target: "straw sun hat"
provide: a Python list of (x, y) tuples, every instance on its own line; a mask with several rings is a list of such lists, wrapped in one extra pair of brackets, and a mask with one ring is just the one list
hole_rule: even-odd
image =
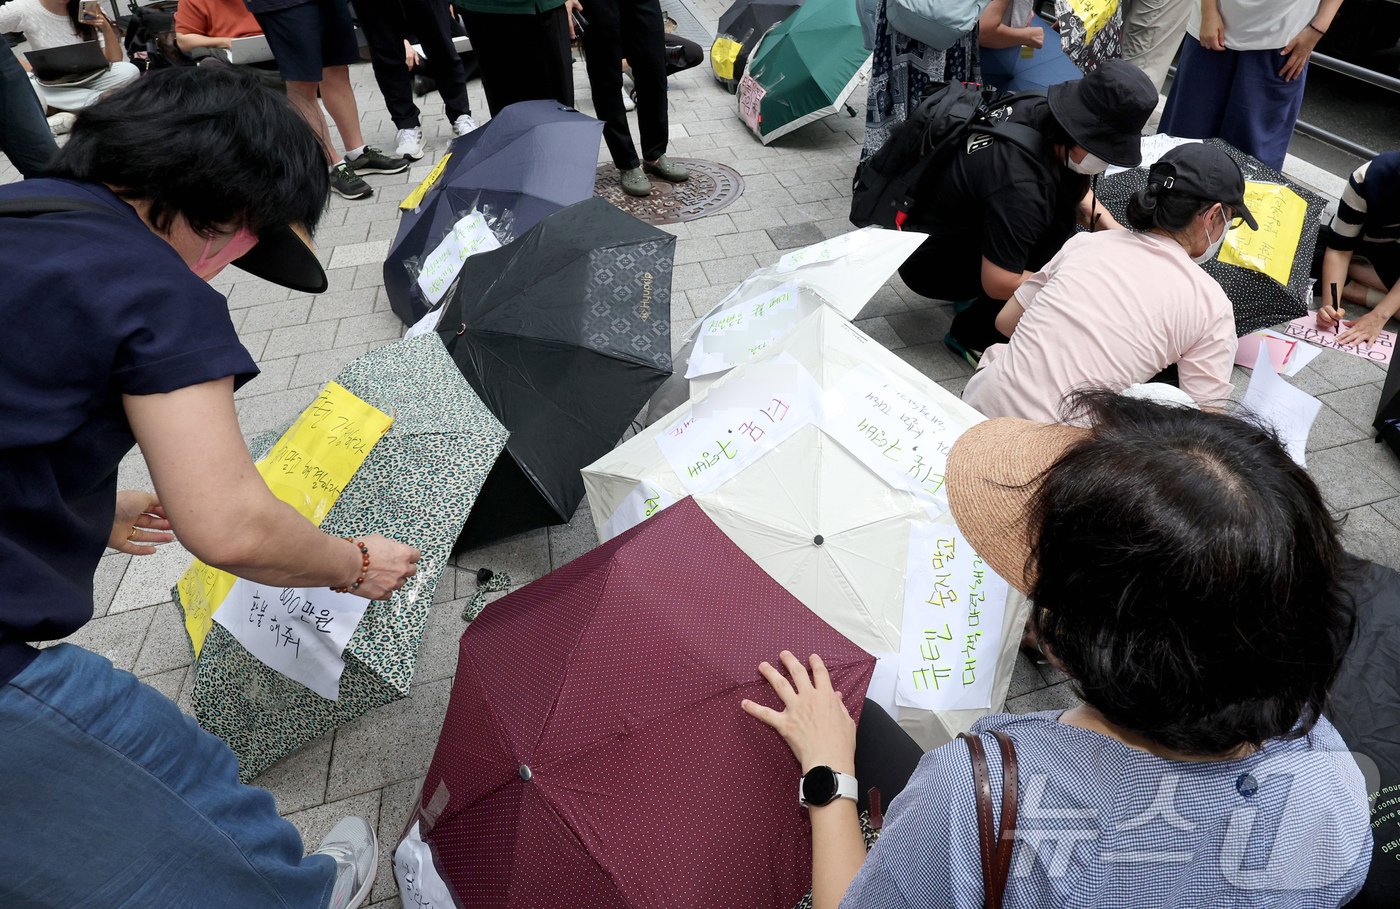
[(1031, 560), (1033, 542), (1027, 527), (1029, 505), (1048, 469), (1072, 447), (1090, 437), (1089, 429), (1065, 425), (1050, 425), (1012, 418), (987, 419), (964, 432), (949, 453), (945, 475), (951, 513), (966, 539), (993, 570), (1021, 593), (1028, 595), (1036, 580)]

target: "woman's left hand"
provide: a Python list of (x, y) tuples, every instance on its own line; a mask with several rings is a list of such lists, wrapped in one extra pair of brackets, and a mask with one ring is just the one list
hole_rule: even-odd
[(1387, 321), (1387, 315), (1373, 311), (1354, 320), (1342, 321), (1343, 329), (1336, 339), (1336, 343), (1346, 345), (1368, 344), (1374, 341), (1384, 328)]
[(175, 536), (170, 531), (171, 527), (156, 495), (147, 492), (124, 490), (118, 492), (113, 527), (107, 544), (110, 548), (132, 555), (150, 555), (156, 553), (156, 546), (173, 541)]
[(1310, 26), (1305, 26), (1303, 30), (1281, 49), (1280, 55), (1288, 57), (1278, 75), (1286, 81), (1294, 81), (1301, 76), (1315, 47), (1322, 36)]
[(783, 651), (779, 656), (791, 680), (768, 662), (760, 663), (759, 670), (781, 699), (786, 709), (777, 711), (746, 699), (740, 704), (744, 710), (779, 733), (798, 759), (804, 775), (815, 766), (828, 766), (839, 772), (853, 775), (856, 727), (838, 692), (833, 689), (828, 671), (818, 655), (811, 655), (811, 673), (790, 651)]

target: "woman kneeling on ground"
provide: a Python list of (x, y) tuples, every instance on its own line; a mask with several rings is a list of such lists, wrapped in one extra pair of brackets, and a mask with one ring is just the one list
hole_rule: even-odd
[[(1097, 392), (1077, 398), (1088, 428), (995, 418), (969, 429), (954, 446), (946, 464), (950, 506), (959, 527), (987, 564), (1035, 602), (1032, 625), (1054, 663), (1072, 678), (1084, 703), (1070, 710), (985, 717), (972, 728), (988, 755), (991, 804), (1004, 807), (997, 731), (1013, 740), (1021, 780), (1005, 906), (1336, 907), (1350, 900), (1364, 883), (1372, 849), (1364, 777), (1322, 709), (1352, 635), (1353, 613), (1339, 590), (1342, 544), (1316, 486), (1270, 433), (1231, 416)], [(968, 742), (955, 741), (919, 758), (867, 856), (854, 800), (838, 797), (811, 807), (815, 909), (984, 906), (974, 775)], [(856, 774), (891, 761), (887, 754), (869, 755), (817, 655), (808, 668), (784, 651), (785, 675), (765, 662), (759, 667), (785, 706), (781, 712), (744, 700), (742, 708), (783, 735), (806, 775)]]
[(989, 347), (963, 393), (964, 400), (989, 417), (1012, 417), (1056, 423), (1064, 397), (1078, 387), (1122, 388), (1147, 381), (1175, 365), (1181, 389), (1199, 405), (1219, 405), (1229, 398), (1237, 342), (1232, 305), (1220, 285), (1196, 264), (1214, 258), (1233, 222), (1255, 223), (1243, 200), (1244, 180), (1238, 166), (1222, 150), (1196, 142), (1173, 149), (1150, 169), (1148, 186), (1129, 201), (1128, 220), (1133, 230), (1076, 234), (1041, 271), (1024, 281), (996, 318), (997, 328), (1011, 343)]

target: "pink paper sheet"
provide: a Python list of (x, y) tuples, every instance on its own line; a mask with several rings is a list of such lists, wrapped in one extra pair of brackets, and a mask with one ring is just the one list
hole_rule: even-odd
[(1290, 337), (1317, 345), (1324, 348), (1341, 351), (1381, 365), (1388, 365), (1393, 354), (1397, 335), (1390, 331), (1384, 331), (1370, 344), (1345, 345), (1336, 343), (1341, 332), (1319, 328), (1314, 315), (1310, 314), (1293, 320), (1283, 327), (1283, 333)]

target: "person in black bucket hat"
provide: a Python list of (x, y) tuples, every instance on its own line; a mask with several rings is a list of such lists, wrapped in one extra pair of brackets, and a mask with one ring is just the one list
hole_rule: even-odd
[(1079, 225), (1096, 229), (1119, 226), (1107, 212), (1092, 204), (1091, 179), (1111, 165), (1134, 166), (1141, 162), (1140, 134), (1159, 97), (1146, 75), (1134, 65), (1111, 59), (1084, 78), (1051, 86), (1045, 97), (1024, 97), (996, 111), (1008, 121), (1029, 127), (1041, 136), (1041, 153), (1033, 154), (1014, 142), (974, 133), (945, 160), (930, 168), (916, 195), (919, 200), (904, 228), (931, 236), (899, 271), (909, 288), (927, 297), (953, 301), (959, 312), (944, 343), (974, 364), (988, 345), (1007, 341), (994, 327), (998, 311), (1024, 279), (1047, 263)]

